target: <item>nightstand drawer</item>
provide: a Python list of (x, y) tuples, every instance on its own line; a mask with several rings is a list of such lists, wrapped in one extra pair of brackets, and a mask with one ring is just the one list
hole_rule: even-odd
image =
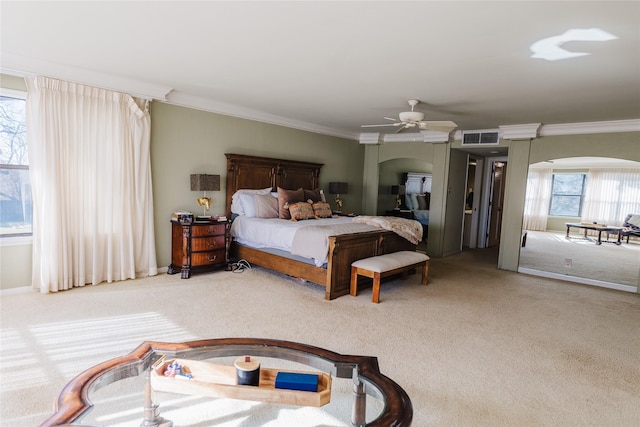
[(206, 237), (196, 237), (192, 238), (192, 252), (208, 251), (218, 249), (225, 249), (225, 235), (218, 235), (220, 236)]
[(225, 224), (211, 224), (201, 225), (193, 224), (192, 229), (192, 236), (197, 237), (204, 236), (225, 235)]
[(218, 264), (225, 263), (225, 248), (216, 251), (192, 253), (191, 259), (193, 267), (210, 265), (214, 265)]

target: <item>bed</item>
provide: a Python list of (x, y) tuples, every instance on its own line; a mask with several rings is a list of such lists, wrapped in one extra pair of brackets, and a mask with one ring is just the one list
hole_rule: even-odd
[[(350, 293), (350, 281), (351, 263), (357, 260), (373, 256), (404, 250), (415, 250), (416, 245), (392, 231), (377, 228), (372, 231), (350, 233), (327, 236), (327, 251), (326, 261), (320, 267), (311, 259), (297, 257), (277, 248), (255, 247), (234, 238), (231, 244), (231, 257), (235, 259), (243, 259), (251, 263), (324, 286), (325, 290), (325, 299), (330, 300)], [(227, 153), (226, 215), (235, 222), (239, 218), (232, 211), (233, 195), (240, 190), (255, 189), (266, 195), (280, 188), (290, 190), (302, 189), (318, 190), (320, 170), (323, 164)], [(344, 223), (347, 218), (342, 218), (338, 223)]]
[(404, 202), (406, 209), (412, 211), (412, 218), (421, 223), (424, 229), (423, 238), (426, 242), (428, 232), (432, 175), (427, 173), (409, 172), (404, 175), (405, 198)]

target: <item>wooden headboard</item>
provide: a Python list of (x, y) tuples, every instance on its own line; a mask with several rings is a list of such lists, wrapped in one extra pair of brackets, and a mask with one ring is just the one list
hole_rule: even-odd
[(320, 169), (324, 164), (272, 158), (225, 153), (227, 159), (226, 216), (231, 219), (231, 200), (234, 193), (240, 189), (261, 189), (271, 187), (275, 192), (278, 186), (285, 189), (296, 189), (300, 188), (311, 189), (318, 189)]

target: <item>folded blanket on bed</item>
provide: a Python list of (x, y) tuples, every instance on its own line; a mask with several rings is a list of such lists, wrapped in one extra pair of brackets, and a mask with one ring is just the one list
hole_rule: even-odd
[(418, 244), (422, 239), (423, 228), (419, 221), (397, 217), (384, 216), (358, 216), (354, 218), (354, 222), (367, 224), (385, 229), (385, 230), (392, 231), (414, 244)]
[(296, 231), (291, 244), (291, 254), (315, 259), (315, 265), (320, 266), (328, 261), (328, 237), (335, 235), (376, 231), (378, 227), (370, 225), (351, 222), (340, 224), (311, 226), (307, 226), (300, 228)]

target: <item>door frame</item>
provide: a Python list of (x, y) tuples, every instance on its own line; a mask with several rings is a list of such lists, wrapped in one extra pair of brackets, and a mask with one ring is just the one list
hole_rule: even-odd
[[(488, 248), (490, 212), (492, 196), (493, 194), (493, 173), (494, 163), (501, 162), (508, 164), (508, 156), (499, 156), (497, 157), (486, 157), (484, 160), (485, 166), (483, 171), (482, 192), (481, 204), (479, 208), (480, 213), (477, 248)], [(506, 176), (502, 178), (506, 180)]]

